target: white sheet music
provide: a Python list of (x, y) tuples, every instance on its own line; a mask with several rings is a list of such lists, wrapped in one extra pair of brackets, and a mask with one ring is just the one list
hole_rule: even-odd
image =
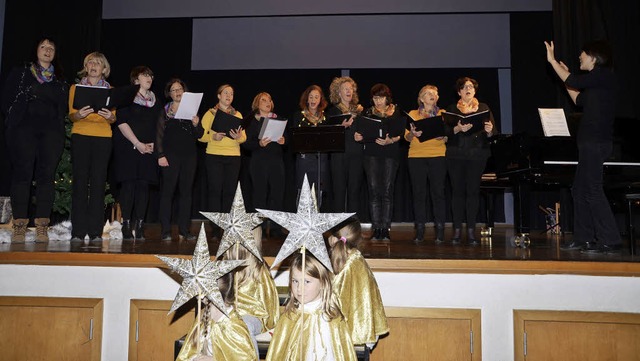
[(258, 139), (268, 138), (272, 141), (278, 141), (283, 135), (286, 128), (287, 120), (276, 119), (270, 118), (264, 118), (262, 126)]
[(182, 96), (178, 109), (175, 114), (174, 118), (179, 119), (185, 119), (190, 120), (197, 114), (201, 101), (203, 97), (203, 93), (195, 93), (185, 92)]
[(564, 112), (564, 110), (560, 108), (538, 108), (539, 113), (545, 137), (558, 136), (570, 136), (570, 134)]

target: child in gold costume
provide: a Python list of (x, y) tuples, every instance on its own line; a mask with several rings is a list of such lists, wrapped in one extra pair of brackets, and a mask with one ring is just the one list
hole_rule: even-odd
[[(234, 296), (233, 277), (231, 273), (219, 278), (218, 283), (226, 307), (227, 316), (219, 310), (205, 297), (205, 306), (187, 336), (176, 361), (211, 361), (215, 360), (254, 361), (258, 360), (249, 332), (246, 325), (233, 307)], [(199, 337), (202, 350), (198, 350), (197, 343)], [(200, 323), (200, 335), (198, 331), (198, 323)]]
[(340, 301), (342, 312), (347, 320), (348, 325), (354, 345), (366, 344), (369, 348), (373, 348), (379, 337), (389, 332), (389, 328), (377, 283), (371, 270), (357, 247), (362, 238), (360, 222), (356, 219), (352, 218), (350, 223), (338, 230), (334, 236), (329, 237), (329, 244), (331, 248), (331, 258), (332, 266), (336, 275), (333, 280), (333, 288)]
[(317, 360), (330, 361), (353, 361), (358, 360), (347, 328), (347, 324), (339, 308), (339, 303), (331, 288), (332, 273), (327, 269), (314, 257), (309, 252), (305, 256), (305, 265), (303, 271), (303, 253), (297, 253), (291, 264), (289, 281), (290, 297), (285, 309), (276, 326), (266, 359), (268, 361), (313, 361)]

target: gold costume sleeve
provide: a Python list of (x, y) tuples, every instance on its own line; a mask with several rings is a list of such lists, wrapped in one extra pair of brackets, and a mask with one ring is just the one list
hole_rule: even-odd
[[(299, 322), (301, 312), (297, 310), (287, 314), (283, 314), (276, 327), (271, 341), (266, 359), (268, 361), (318, 361), (328, 359), (327, 355), (315, 353), (315, 360), (301, 360), (300, 347), (300, 333), (302, 333), (303, 347), (305, 348), (303, 357), (306, 355), (310, 340), (316, 335), (320, 333), (321, 321), (321, 310), (310, 313), (305, 312), (304, 325)], [(346, 322), (341, 319), (334, 319), (329, 324), (331, 342), (330, 349), (333, 354), (335, 361), (356, 361), (357, 358), (354, 347), (348, 332)]]
[(245, 282), (238, 286), (237, 299), (236, 305), (238, 312), (241, 316), (246, 315), (251, 315), (259, 318), (262, 322), (262, 332), (273, 329), (278, 321), (280, 309), (278, 292), (274, 281), (267, 267), (263, 266), (260, 274), (260, 278), (258, 282)]
[(376, 342), (376, 337), (389, 332), (386, 315), (376, 280), (366, 261), (359, 251), (355, 250), (349, 257), (343, 270), (334, 277), (333, 288), (341, 303), (341, 309), (346, 318), (354, 345)]
[[(228, 318), (224, 318), (217, 322), (210, 322), (209, 329), (209, 337), (200, 342), (210, 342), (211, 344), (202, 346), (203, 350), (212, 350), (213, 355), (215, 360), (257, 361), (257, 355), (248, 330), (245, 324), (235, 311), (231, 311)], [(184, 345), (175, 361), (190, 361), (198, 355), (194, 338), (196, 335), (198, 321), (196, 321), (187, 336)]]

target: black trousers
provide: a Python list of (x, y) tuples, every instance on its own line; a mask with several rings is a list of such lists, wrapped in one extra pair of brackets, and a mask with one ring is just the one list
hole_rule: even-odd
[(392, 216), (394, 185), (399, 163), (397, 159), (386, 157), (363, 156), (363, 163), (367, 181), (372, 228), (390, 228)]
[(333, 190), (333, 212), (357, 212), (359, 204), (359, 195), (361, 190), (363, 173), (363, 162), (361, 154), (337, 153), (331, 153), (331, 178)]
[(149, 182), (145, 180), (131, 180), (122, 182), (119, 195), (119, 199), (123, 220), (131, 220), (133, 215), (135, 215), (135, 220), (144, 220), (145, 218), (149, 197)]
[(613, 245), (621, 243), (621, 237), (612, 211), (603, 189), (603, 163), (610, 156), (612, 149), (612, 143), (591, 143), (578, 145), (579, 158), (572, 189), (574, 212), (574, 239), (586, 242), (598, 241), (599, 243)]
[(214, 212), (222, 212), (226, 213), (230, 211), (233, 200), (238, 183), (241, 161), (241, 156), (224, 156), (207, 154), (206, 159), (209, 211)]
[(101, 236), (104, 223), (104, 202), (107, 174), (108, 162), (111, 154), (112, 142), (111, 137), (98, 137), (72, 134), (72, 172), (73, 176), (72, 195), (72, 211), (71, 215), (72, 225), (72, 236), (83, 238), (87, 234), (91, 237)]
[(169, 164), (169, 167), (161, 167), (162, 177), (162, 186), (159, 210), (159, 217), (163, 234), (170, 231), (171, 227), (172, 203), (174, 194), (177, 186), (179, 192), (178, 203), (178, 227), (180, 234), (187, 234), (190, 227), (192, 200), (192, 189), (196, 172), (197, 158), (196, 154), (189, 156), (182, 156), (167, 154), (165, 156)]
[(440, 157), (418, 158), (408, 158), (408, 165), (412, 188), (414, 217), (415, 224), (423, 224), (427, 222), (427, 200), (429, 194), (433, 211), (434, 222), (437, 224), (444, 224), (446, 219), (445, 183), (447, 171), (447, 166), (445, 156)]
[(55, 196), (54, 179), (56, 169), (64, 147), (64, 130), (46, 130), (28, 127), (15, 127), (8, 131), (6, 136), (10, 155), (12, 169), (11, 200), (14, 219), (29, 218), (28, 212), (31, 196), (32, 181), (35, 181), (36, 185), (35, 195), (36, 199), (35, 218), (50, 218)]
[(253, 204), (255, 208), (274, 210), (279, 211), (283, 210), (283, 206), (285, 189), (285, 173), (283, 160), (280, 158), (274, 158), (260, 157), (252, 156), (250, 164), (250, 172), (252, 184), (252, 194)]
[(447, 166), (452, 188), (452, 200), (453, 228), (460, 229), (466, 214), (466, 223), (468, 229), (474, 229), (476, 225), (476, 221), (479, 208), (479, 197), (481, 181), (481, 177), (484, 171), (486, 164), (486, 159), (457, 159), (447, 158)]

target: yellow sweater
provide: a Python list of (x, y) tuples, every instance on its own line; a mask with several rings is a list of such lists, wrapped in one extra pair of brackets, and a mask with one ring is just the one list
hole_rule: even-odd
[[(204, 135), (198, 140), (201, 142), (207, 143), (206, 154), (228, 156), (240, 156), (240, 144), (246, 141), (247, 137), (244, 128), (241, 132), (241, 136), (236, 140), (226, 136), (220, 141), (213, 140), (212, 137), (216, 132), (211, 129), (217, 109), (213, 108), (208, 110), (203, 117), (201, 123), (204, 130)], [(242, 120), (242, 116), (240, 112), (236, 111), (233, 115)]]
[[(78, 134), (87, 136), (102, 137), (112, 137), (111, 122), (96, 113), (92, 113), (82, 119), (76, 120), (74, 115), (79, 111), (73, 107), (76, 86), (75, 84), (70, 87), (69, 98), (69, 117), (73, 124), (71, 134)], [(111, 112), (115, 115), (115, 110)]]
[[(431, 139), (421, 143), (415, 136), (411, 141), (408, 156), (410, 158), (425, 158), (445, 156), (446, 150), (446, 143), (444, 139)], [(410, 117), (415, 120), (423, 118), (419, 114), (419, 110), (413, 110), (408, 113)], [(405, 129), (405, 140), (408, 140), (409, 131)], [(439, 114), (443, 111), (441, 110)]]

